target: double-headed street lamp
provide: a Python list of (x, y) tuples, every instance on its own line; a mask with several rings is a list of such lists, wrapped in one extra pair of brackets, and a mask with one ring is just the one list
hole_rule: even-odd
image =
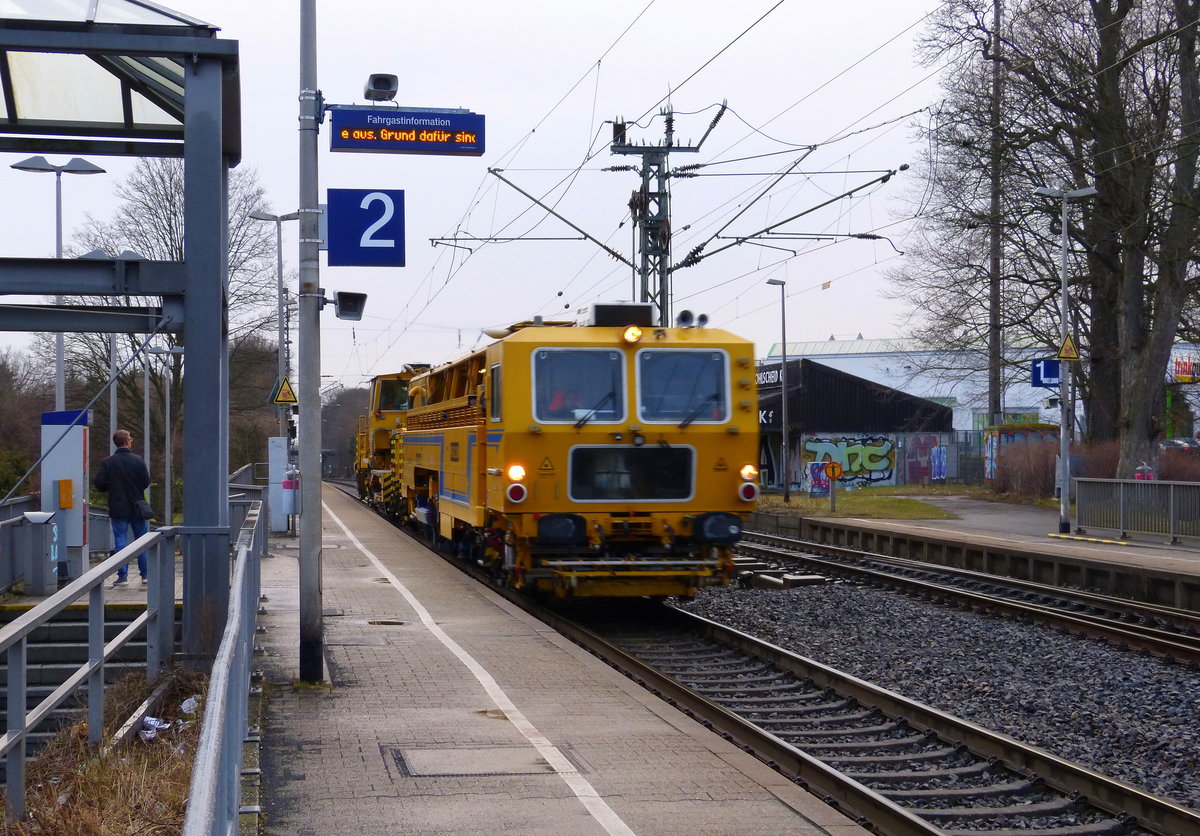
[(767, 280), (766, 284), (780, 287), (781, 297), (781, 338), (782, 342), (781, 357), (781, 411), (782, 431), (780, 453), (781, 469), (784, 487), (784, 504), (790, 504), (790, 481), (788, 467), (789, 436), (787, 404), (788, 400), (787, 375), (786, 309), (786, 280), (772, 278)]
[[(56, 165), (49, 162), (42, 156), (36, 156), (11, 165), (12, 169), (38, 173), (54, 173), (56, 177), (56, 259), (62, 259), (62, 197), (61, 176), (64, 172), (71, 174), (94, 174), (105, 173), (105, 170), (81, 158), (71, 158), (66, 164)], [(65, 409), (65, 357), (64, 336), (61, 332), (56, 335), (55, 390), (55, 410), (60, 411)], [(55, 305), (62, 306), (64, 301), (63, 296), (57, 296)]]
[[(252, 212), (248, 217), (257, 220), (274, 222), (276, 226), (277, 260), (277, 307), (278, 329), (278, 387), (286, 379), (288, 370), (285, 361), (284, 347), (285, 341), (285, 320), (284, 313), (285, 297), (283, 281), (282, 221), (298, 220), (300, 212), (293, 212), (282, 215), (276, 215), (265, 212)], [(280, 435), (286, 436), (288, 423), (288, 406), (279, 405), (277, 415), (280, 428)]]
[[(171, 411), (171, 403), (172, 371), (169, 358), (164, 389), (164, 514), (163, 518), (165, 526), (173, 523), (173, 489)], [(186, 350), (181, 346), (165, 347), (148, 347), (144, 349), (146, 355), (182, 355)], [(149, 438), (147, 437), (144, 445), (145, 449), (149, 450)]]
[(1096, 188), (1090, 186), (1071, 190), (1040, 187), (1034, 190), (1034, 194), (1061, 199), (1061, 243), (1060, 266), (1061, 291), (1060, 389), (1060, 433), (1059, 476), (1060, 510), (1059, 533), (1070, 533), (1069, 488), (1070, 484), (1069, 443), (1071, 418), (1068, 402), (1071, 379), (1070, 361), (1061, 358), (1061, 353), (1066, 347), (1070, 336), (1069, 317), (1069, 298), (1067, 260), (1069, 242), (1067, 204), (1072, 199), (1088, 197), (1098, 194)]

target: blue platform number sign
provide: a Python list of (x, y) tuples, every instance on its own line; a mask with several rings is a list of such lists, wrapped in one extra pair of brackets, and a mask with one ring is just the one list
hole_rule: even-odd
[(1031, 385), (1034, 387), (1047, 388), (1059, 387), (1061, 379), (1061, 365), (1058, 359), (1047, 358), (1032, 361)]
[(405, 266), (404, 225), (404, 190), (360, 189), (329, 189), (327, 193), (328, 237), (328, 265), (333, 266)]

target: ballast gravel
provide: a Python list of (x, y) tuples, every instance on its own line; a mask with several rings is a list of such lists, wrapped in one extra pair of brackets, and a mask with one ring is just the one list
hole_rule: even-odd
[(834, 583), (786, 590), (764, 590), (729, 587), (702, 590), (697, 599), (680, 608), (735, 628), (898, 693), (1005, 734), (1187, 806), (1200, 808), (1200, 672), (1143, 654), (1113, 648), (1098, 640), (1073, 636), (1057, 630), (954, 609), (871, 588)]

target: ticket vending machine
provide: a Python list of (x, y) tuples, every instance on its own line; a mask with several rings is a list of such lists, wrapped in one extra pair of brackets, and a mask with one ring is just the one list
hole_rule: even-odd
[(54, 512), (58, 529), (59, 549), (58, 578), (79, 578), (88, 568), (88, 540), (87, 536), (88, 494), (90, 483), (88, 452), (90, 413), (80, 410), (65, 410), (43, 413), (41, 425), (41, 449), (43, 457), (41, 469), (41, 511)]
[(295, 497), (291, 474), (292, 467), (289, 462), (288, 437), (270, 437), (268, 441), (268, 469), (270, 520), (270, 532), (281, 533), (290, 531), (291, 517), (297, 513)]

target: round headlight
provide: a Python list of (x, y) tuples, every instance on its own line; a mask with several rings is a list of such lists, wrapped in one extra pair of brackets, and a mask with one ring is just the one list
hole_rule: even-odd
[(746, 481), (753, 481), (759, 476), (759, 472), (758, 468), (751, 464), (746, 464), (741, 468), (740, 473), (742, 479)]
[(515, 482), (520, 482), (526, 477), (526, 469), (521, 464), (513, 464), (508, 469), (507, 473), (509, 479)]
[(638, 343), (642, 337), (643, 333), (641, 328), (635, 325), (631, 325), (626, 328), (623, 333), (623, 338), (626, 343)]

